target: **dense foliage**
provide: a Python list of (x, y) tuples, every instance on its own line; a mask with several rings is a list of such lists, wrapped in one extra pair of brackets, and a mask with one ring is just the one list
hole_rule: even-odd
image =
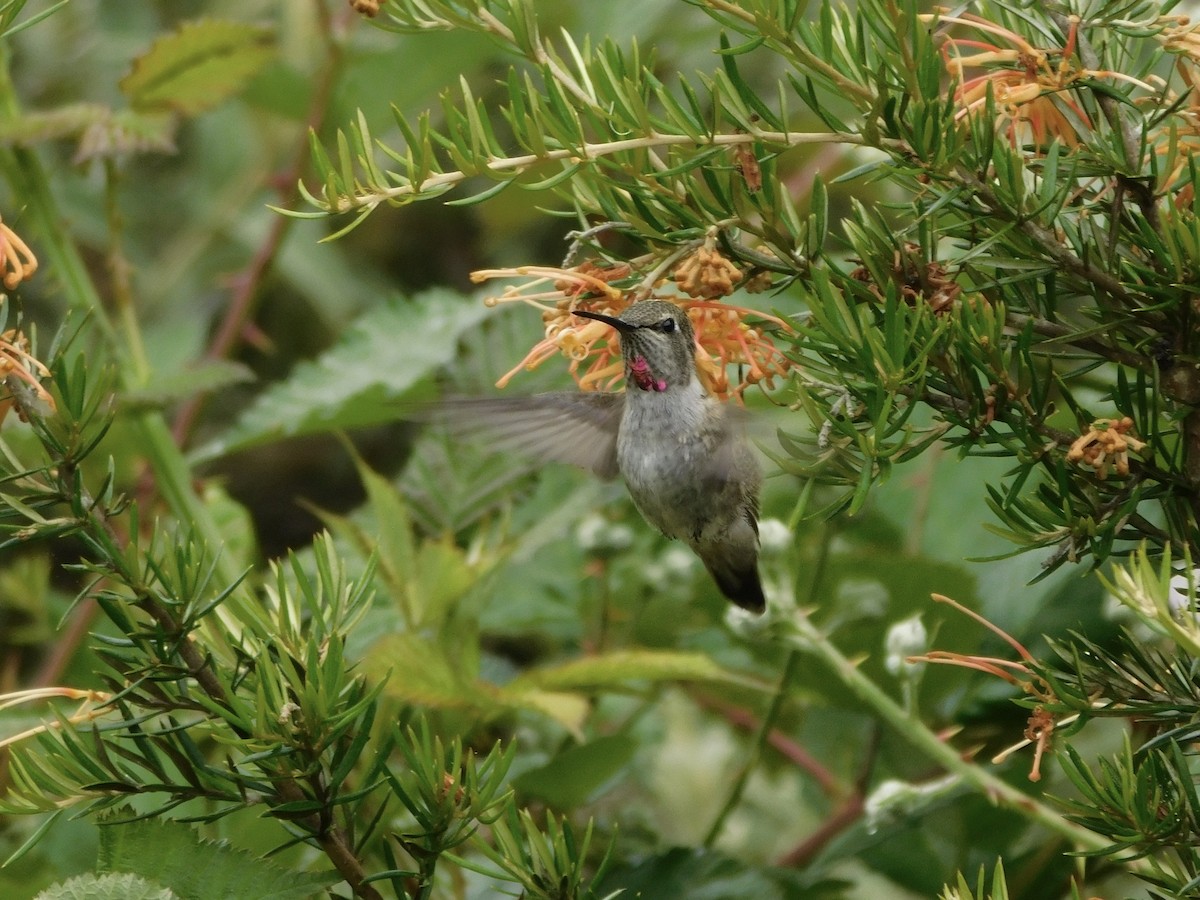
[[(4, 896), (87, 897), (908, 897), (1200, 896), (1196, 573), (1200, 484), (1200, 377), (1193, 323), (1200, 252), (1200, 31), (1161, 2), (975, 2), (953, 12), (910, 0), (668, 0), (575, 4), (480, 0), (36, 4), (0, 3), (0, 249), (4, 280), (0, 462), (0, 724)], [(576, 306), (612, 312), (649, 295), (684, 305), (699, 331), (698, 368), (709, 389), (772, 425), (761, 535), (769, 608), (761, 620), (728, 608), (688, 552), (650, 532), (620, 490), (396, 420), (439, 392), (532, 391), (573, 378), (586, 390), (620, 380), (605, 332), (568, 314)]]

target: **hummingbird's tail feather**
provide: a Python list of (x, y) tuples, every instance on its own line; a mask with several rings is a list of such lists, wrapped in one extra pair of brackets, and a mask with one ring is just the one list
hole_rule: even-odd
[(708, 571), (724, 596), (738, 606), (758, 615), (765, 611), (766, 603), (756, 563), (753, 558), (747, 560), (744, 554), (715, 554), (710, 552), (701, 557)]

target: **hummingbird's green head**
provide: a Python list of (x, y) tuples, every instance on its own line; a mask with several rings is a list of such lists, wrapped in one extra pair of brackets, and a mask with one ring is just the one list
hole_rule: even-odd
[(575, 315), (604, 322), (618, 330), (628, 383), (644, 391), (664, 392), (670, 388), (685, 386), (695, 377), (694, 330), (686, 312), (674, 304), (660, 300), (647, 300), (634, 303), (617, 317), (580, 310), (573, 311)]

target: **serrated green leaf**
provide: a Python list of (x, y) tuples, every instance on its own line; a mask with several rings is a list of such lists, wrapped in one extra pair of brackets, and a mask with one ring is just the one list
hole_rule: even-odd
[(134, 108), (141, 111), (173, 110), (186, 115), (193, 115), (216, 106), (241, 89), (275, 53), (270, 29), (242, 22), (203, 20), (183, 24), (176, 31), (157, 40), (150, 49), (135, 60), (130, 73), (121, 80), (120, 86)]
[(130, 872), (99, 875), (87, 874), (75, 877), (46, 889), (37, 895), (36, 900), (178, 900), (178, 895), (166, 888)]
[(624, 685), (634, 681), (721, 681), (743, 683), (743, 678), (723, 668), (704, 653), (676, 651), (632, 649), (615, 651), (583, 658), (560, 665), (529, 671), (515, 679), (509, 686), (514, 689), (530, 686), (554, 690), (584, 690)]
[(255, 857), (224, 842), (202, 840), (192, 827), (174, 821), (142, 819), (128, 822), (109, 822), (101, 825), (97, 868), (102, 871), (132, 873), (166, 886), (180, 896), (200, 900), (219, 900), (230, 897), (253, 897), (257, 900), (308, 900), (339, 879), (336, 873), (298, 872)]
[(388, 678), (383, 694), (401, 702), (443, 709), (466, 710), (485, 718), (515, 710), (528, 710), (545, 715), (577, 735), (590, 708), (589, 700), (581, 695), (511, 683), (500, 686), (472, 678), (440, 647), (416, 634), (400, 633), (384, 636), (369, 648), (363, 663), (366, 674), (374, 679)]
[(285, 437), (378, 424), (399, 418), (395, 400), (454, 357), (459, 337), (489, 313), (480, 303), (448, 290), (433, 290), (410, 300), (398, 300), (372, 308), (347, 329), (339, 342), (315, 361), (299, 364), (289, 377), (265, 390), (224, 435), (194, 452), (193, 462), (207, 461), (225, 454)]

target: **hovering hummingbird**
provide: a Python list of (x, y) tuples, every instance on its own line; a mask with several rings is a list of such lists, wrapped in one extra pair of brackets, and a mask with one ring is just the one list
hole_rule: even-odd
[(604, 480), (621, 475), (640, 514), (669, 538), (684, 540), (699, 557), (723, 594), (738, 606), (758, 614), (766, 607), (757, 567), (759, 467), (734, 413), (706, 391), (697, 375), (694, 357), (695, 335), (686, 311), (666, 301), (648, 300), (631, 304), (618, 318), (579, 309), (573, 314), (606, 323), (619, 333), (627, 387), (624, 392), (551, 392), (522, 397), (452, 400), (445, 411), (462, 427), (483, 433), (502, 446), (545, 460), (565, 462), (588, 470)]

